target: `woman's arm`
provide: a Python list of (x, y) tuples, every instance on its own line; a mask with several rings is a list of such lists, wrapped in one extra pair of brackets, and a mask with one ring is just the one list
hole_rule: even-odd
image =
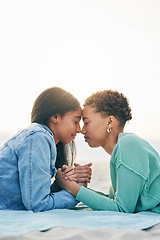
[[(56, 159), (56, 149), (53, 148), (53, 143), (49, 136), (41, 132), (37, 132), (30, 135), (20, 147), (18, 151), (19, 158), (18, 162), (19, 176), (20, 187), (22, 195), (22, 200), (24, 205), (27, 210), (31, 210), (35, 212), (51, 210), (57, 208), (69, 208), (74, 207), (78, 203), (73, 196), (65, 191), (57, 193), (51, 193), (50, 189), (51, 185), (51, 177), (50, 172), (51, 158), (55, 158), (52, 160), (55, 161)], [(52, 157), (51, 155), (51, 145), (52, 147)]]
[(79, 191), (76, 197), (77, 200), (82, 202), (94, 210), (113, 211), (125, 212), (129, 213), (133, 213), (135, 210), (138, 199), (144, 183), (144, 181), (140, 176), (136, 174), (132, 171), (123, 166), (120, 166), (117, 172), (117, 190), (113, 199), (108, 198), (110, 197), (102, 196), (91, 190), (82, 187)]
[(127, 168), (125, 166), (121, 165), (117, 170), (117, 191), (115, 194), (114, 199), (110, 199), (109, 197), (102, 195), (99, 194), (89, 189), (80, 186), (75, 182), (70, 181), (68, 180), (64, 180), (60, 169), (58, 171), (57, 176), (58, 182), (61, 186), (61, 187), (65, 189), (76, 197), (76, 201), (77, 200), (82, 202), (94, 210), (111, 211), (115, 211), (133, 213), (135, 210), (139, 195), (143, 187), (144, 183), (144, 182), (143, 178)]

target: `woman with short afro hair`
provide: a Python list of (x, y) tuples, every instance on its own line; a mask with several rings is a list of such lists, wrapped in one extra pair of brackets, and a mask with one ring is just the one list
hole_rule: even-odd
[(132, 133), (124, 133), (124, 127), (127, 121), (132, 120), (132, 115), (127, 98), (122, 94), (116, 91), (108, 90), (104, 90), (93, 94), (88, 98), (86, 100), (84, 104), (83, 115), (84, 126), (83, 126), (82, 130), (85, 140), (91, 148), (102, 146), (106, 152), (111, 155), (110, 163), (111, 185), (109, 190), (109, 194), (100, 193), (88, 188), (79, 185), (75, 182), (64, 180), (60, 171), (58, 172), (57, 177), (59, 185), (75, 196), (77, 200), (81, 201), (93, 210), (113, 211), (131, 213), (146, 211), (151, 211), (160, 213), (160, 156), (152, 146), (144, 140)]

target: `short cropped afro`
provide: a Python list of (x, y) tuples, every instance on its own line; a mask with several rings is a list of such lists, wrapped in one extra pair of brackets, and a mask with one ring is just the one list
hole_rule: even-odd
[(108, 90), (102, 90), (104, 91), (99, 91), (93, 94), (85, 100), (84, 105), (84, 107), (87, 106), (91, 105), (96, 108), (96, 112), (102, 112), (102, 116), (113, 116), (119, 120), (120, 127), (124, 127), (124, 126), (127, 121), (132, 119), (132, 116), (131, 109), (129, 106), (128, 100), (127, 99), (123, 94), (116, 91)]

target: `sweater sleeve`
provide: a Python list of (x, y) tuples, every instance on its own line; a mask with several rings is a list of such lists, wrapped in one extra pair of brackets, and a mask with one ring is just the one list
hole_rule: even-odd
[(92, 209), (95, 210), (109, 211), (130, 212), (134, 212), (138, 198), (140, 192), (143, 186), (143, 179), (138, 175), (129, 169), (122, 165), (117, 169), (117, 191), (115, 194), (114, 199), (110, 199), (110, 198), (104, 195), (99, 194), (93, 191), (83, 187), (81, 187), (77, 195), (76, 199), (82, 202)]
[(76, 201), (77, 200), (82, 202), (89, 207), (94, 210), (100, 210), (105, 211), (103, 210), (110, 211), (118, 211), (118, 209), (114, 201), (109, 198), (105, 196), (95, 192), (90, 189), (84, 188), (86, 187), (81, 187), (76, 197)]

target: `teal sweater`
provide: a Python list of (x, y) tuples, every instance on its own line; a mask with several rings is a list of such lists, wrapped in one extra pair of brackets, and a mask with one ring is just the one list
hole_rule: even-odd
[(112, 185), (109, 191), (109, 195), (94, 191), (85, 187), (81, 187), (77, 195), (76, 199), (82, 202), (94, 210), (118, 211), (121, 212), (131, 213), (149, 210), (160, 213), (160, 157), (158, 153), (145, 141), (137, 136), (133, 134), (127, 133), (120, 133), (118, 139), (118, 141), (112, 153), (110, 163), (110, 167), (111, 181)]

